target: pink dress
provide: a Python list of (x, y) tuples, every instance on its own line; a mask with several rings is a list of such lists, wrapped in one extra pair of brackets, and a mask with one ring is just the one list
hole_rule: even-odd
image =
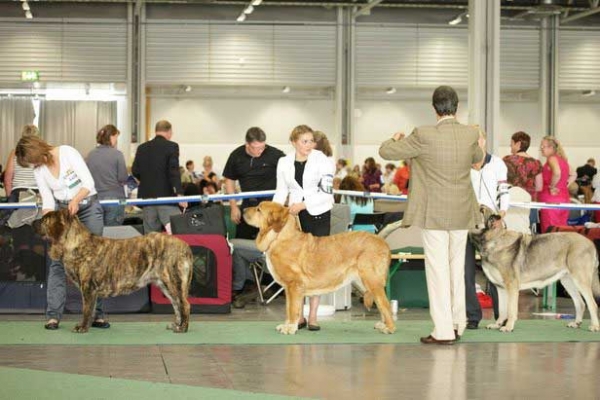
[[(550, 193), (550, 185), (552, 177), (552, 171), (547, 161), (542, 168), (543, 185), (543, 189), (538, 195), (539, 202), (554, 203), (570, 203), (570, 196), (567, 188), (570, 169), (568, 163), (556, 154), (555, 156), (560, 166), (561, 176), (556, 186), (558, 193), (554, 195)], [(570, 210), (544, 209), (540, 209), (540, 216), (541, 233), (545, 233), (550, 226), (566, 226)]]

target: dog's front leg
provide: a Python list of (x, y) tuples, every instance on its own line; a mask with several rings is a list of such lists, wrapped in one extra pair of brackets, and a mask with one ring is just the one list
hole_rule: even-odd
[(84, 333), (88, 332), (90, 325), (92, 321), (92, 315), (94, 311), (96, 303), (97, 297), (96, 293), (87, 288), (85, 289), (81, 289), (82, 295), (82, 321), (74, 327), (73, 332), (80, 333)]
[(505, 323), (508, 317), (508, 313), (507, 311), (508, 305), (508, 301), (507, 292), (505, 288), (497, 286), (498, 300), (498, 312), (499, 310), (498, 319), (494, 323), (486, 326), (487, 329), (500, 329)]
[(295, 334), (298, 329), (298, 323), (300, 318), (303, 298), (303, 292), (296, 286), (290, 285), (286, 287), (286, 322), (277, 326), (276, 330), (283, 334)]
[(508, 284), (506, 288), (507, 296), (507, 306), (508, 318), (505, 326), (500, 327), (500, 332), (511, 332), (514, 330), (514, 326), (518, 316), (518, 304), (519, 290), (519, 286), (518, 282), (514, 282), (509, 286)]

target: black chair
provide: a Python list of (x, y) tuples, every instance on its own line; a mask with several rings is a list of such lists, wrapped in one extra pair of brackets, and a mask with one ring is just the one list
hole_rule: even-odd
[(386, 214), (385, 212), (375, 212), (373, 213), (359, 213), (355, 214), (354, 219), (351, 225), (374, 225), (375, 227), (376, 233), (384, 227), (384, 221)]

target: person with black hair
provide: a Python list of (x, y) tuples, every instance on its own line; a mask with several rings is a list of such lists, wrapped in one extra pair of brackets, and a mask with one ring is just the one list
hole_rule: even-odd
[(402, 222), (406, 226), (414, 225), (422, 229), (427, 283), (431, 317), (434, 323), (434, 328), (430, 335), (420, 338), (421, 343), (446, 345), (455, 343), (466, 327), (465, 286), (464, 278), (465, 252), (468, 230), (475, 227), (480, 218), (479, 207), (471, 182), (470, 173), (472, 165), (481, 161), (484, 154), (480, 146), (479, 127), (460, 124), (455, 117), (458, 106), (458, 96), (452, 87), (440, 86), (433, 92), (432, 103), (437, 119), (436, 125), (416, 127), (408, 138), (400, 131), (380, 146), (379, 155), (386, 160), (411, 159), (411, 189), (408, 195), (408, 205)]
[[(278, 160), (285, 155), (281, 150), (266, 144), (266, 134), (260, 127), (250, 127), (246, 133), (245, 144), (235, 149), (230, 155), (226, 163), (223, 173), (225, 180), (226, 194), (235, 194), (235, 181), (238, 181), (242, 192), (274, 190), (276, 186), (276, 173)], [(231, 214), (231, 219), (236, 225), (236, 238), (255, 239), (258, 233), (258, 229), (250, 226), (242, 219), (244, 208), (255, 206), (270, 198), (244, 198), (240, 208), (235, 200), (230, 200)]]

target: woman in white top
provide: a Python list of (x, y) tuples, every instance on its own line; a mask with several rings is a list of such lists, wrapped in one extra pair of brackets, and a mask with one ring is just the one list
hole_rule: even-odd
[[(315, 236), (328, 236), (330, 232), (331, 211), (334, 201), (332, 193), (332, 185), (335, 168), (334, 162), (320, 151), (314, 149), (314, 138), (312, 129), (305, 125), (299, 125), (292, 132), (289, 138), (296, 150), (279, 160), (277, 168), (277, 182), (276, 191), (273, 201), (284, 205), (287, 197), (290, 214), (298, 216), (302, 230)], [(319, 303), (319, 296), (311, 296), (310, 301), (310, 309), (308, 321), (305, 317), (298, 321), (298, 329), (308, 327), (309, 330), (321, 330), (317, 322), (317, 311)]]
[[(79, 219), (93, 234), (101, 236), (103, 229), (103, 210), (97, 199), (97, 195), (93, 179), (83, 158), (76, 149), (69, 146), (52, 146), (40, 138), (35, 136), (23, 137), (18, 143), (15, 152), (18, 164), (22, 166), (33, 166), (35, 179), (37, 183), (42, 200), (42, 213), (45, 214), (58, 208), (67, 208), (72, 215), (77, 215)], [(64, 308), (66, 297), (66, 277), (64, 267), (60, 260), (51, 260), (48, 274), (46, 323), (45, 328), (51, 330), (57, 330)], [(98, 299), (94, 321), (92, 327), (107, 328), (111, 325), (105, 320), (102, 308), (102, 302)]]

